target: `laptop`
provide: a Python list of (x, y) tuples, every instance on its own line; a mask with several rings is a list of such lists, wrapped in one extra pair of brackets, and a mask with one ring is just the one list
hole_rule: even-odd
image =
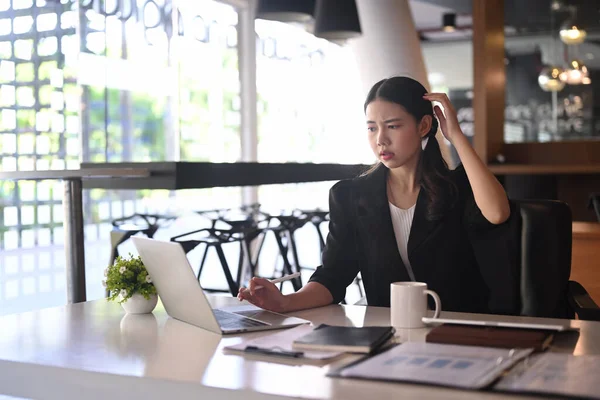
[(186, 255), (180, 244), (173, 242), (168, 242), (133, 236), (132, 240), (139, 254), (151, 277), (167, 313), (172, 317), (179, 320), (216, 333), (227, 334), (287, 328), (311, 322), (310, 321), (280, 314), (254, 307), (235, 307), (219, 309), (213, 309), (199, 283), (188, 260)]

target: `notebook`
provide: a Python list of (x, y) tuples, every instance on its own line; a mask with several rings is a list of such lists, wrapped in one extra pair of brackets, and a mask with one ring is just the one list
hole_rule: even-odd
[(279, 332), (258, 337), (259, 338), (244, 339), (239, 343), (224, 347), (223, 351), (227, 353), (234, 353), (246, 356), (257, 356), (275, 359), (279, 362), (286, 360), (294, 363), (318, 365), (329, 363), (344, 353), (331, 351), (300, 351), (292, 348), (292, 341), (313, 331), (314, 326), (308, 325), (301, 325), (294, 328), (283, 330)]
[(293, 341), (293, 348), (296, 349), (320, 351), (331, 351), (357, 353), (370, 353), (377, 349), (388, 341), (395, 334), (395, 328), (387, 326), (359, 327), (331, 326), (322, 323), (311, 332)]
[(500, 327), (472, 326), (461, 325), (443, 324), (431, 330), (426, 337), (426, 342), (435, 343), (464, 345), (509, 348), (532, 348), (536, 351), (542, 351), (548, 348), (552, 342), (554, 335), (552, 331), (528, 329), (523, 329)]

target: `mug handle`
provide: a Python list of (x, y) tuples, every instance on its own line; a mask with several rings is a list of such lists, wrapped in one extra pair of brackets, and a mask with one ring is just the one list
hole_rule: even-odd
[(434, 300), (435, 304), (435, 310), (433, 318), (438, 318), (440, 314), (441, 310), (441, 301), (437, 293), (431, 290), (424, 290), (424, 293), (432, 296)]

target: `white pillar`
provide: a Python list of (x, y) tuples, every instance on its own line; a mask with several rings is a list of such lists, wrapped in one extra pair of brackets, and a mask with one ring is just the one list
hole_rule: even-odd
[[(350, 45), (354, 53), (362, 84), (363, 92), (365, 97), (372, 85), (382, 79), (397, 75), (408, 76), (422, 83), (426, 89), (430, 90), (425, 63), (422, 54), (420, 41), (412, 15), (408, 0), (356, 0), (359, 13), (362, 32), (361, 37), (351, 40)], [(448, 162), (451, 158), (449, 150), (445, 144), (442, 136), (439, 132), (437, 136), (444, 157)]]
[[(241, 146), (241, 161), (248, 162), (256, 162), (258, 141), (257, 134), (257, 110), (256, 65), (256, 39), (254, 19), (255, 19), (256, 4), (256, 0), (249, 0), (244, 8), (238, 8), (238, 50), (241, 106), (241, 130), (240, 134)], [(258, 189), (255, 185), (242, 188), (242, 205), (248, 205), (258, 202)]]

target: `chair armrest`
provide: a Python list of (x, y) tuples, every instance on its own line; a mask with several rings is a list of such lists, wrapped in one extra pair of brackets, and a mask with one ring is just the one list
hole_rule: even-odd
[(588, 209), (592, 209), (594, 210), (598, 220), (600, 223), (600, 193), (592, 193), (589, 198), (588, 205)]
[(569, 281), (568, 286), (568, 297), (569, 303), (579, 318), (579, 319), (586, 320), (600, 321), (600, 308), (594, 301), (589, 294), (581, 284), (575, 281)]

